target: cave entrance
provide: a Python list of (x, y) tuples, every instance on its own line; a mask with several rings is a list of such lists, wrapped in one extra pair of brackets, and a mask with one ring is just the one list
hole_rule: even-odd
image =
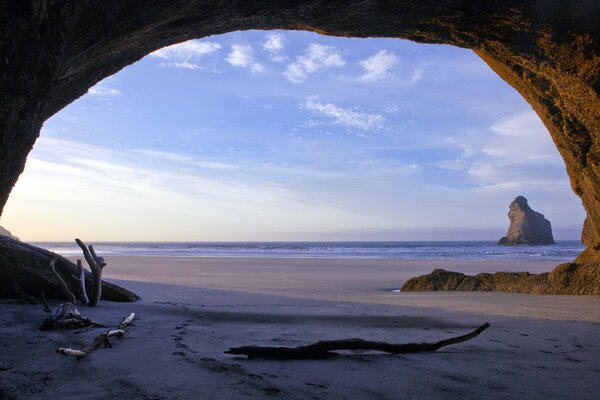
[(516, 195), (525, 194), (551, 218), (558, 238), (576, 239), (585, 215), (577, 197), (572, 193), (562, 160), (539, 118), (518, 93), (501, 79), (471, 51), (444, 45), (423, 45), (397, 39), (343, 39), (296, 31), (245, 31), (189, 41), (157, 51), (91, 88), (86, 95), (50, 118), (4, 211), (2, 222), (26, 240), (60, 240), (78, 236), (100, 240), (144, 241), (392, 240), (497, 240), (506, 230), (506, 206)]

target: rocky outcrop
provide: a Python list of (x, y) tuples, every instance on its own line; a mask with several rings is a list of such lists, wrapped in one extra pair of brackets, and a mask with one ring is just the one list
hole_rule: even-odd
[(582, 237), (588, 249), (578, 258), (578, 262), (600, 262), (600, 23), (600, 3), (587, 0), (528, 1), (512, 0), (435, 1), (405, 0), (401, 2), (321, 0), (293, 1), (227, 1), (175, 0), (171, 1), (113, 0), (109, 3), (97, 1), (32, 1), (0, 2), (0, 188), (0, 211), (24, 166), (27, 155), (34, 144), (44, 121), (84, 93), (97, 82), (159, 48), (189, 39), (247, 29), (285, 29), (306, 30), (331, 35), (354, 37), (388, 37), (408, 39), (419, 43), (441, 43), (471, 49), (529, 102), (546, 126), (566, 164), (573, 190), (581, 198), (587, 214)]
[[(52, 252), (0, 235), (0, 298), (13, 298), (15, 293), (15, 282), (25, 293), (38, 298), (42, 290), (48, 298), (66, 299), (65, 295), (57, 278), (49, 267), (49, 262), (55, 257), (59, 258), (54, 266), (78, 298), (80, 295), (76, 264)], [(126, 302), (136, 301), (140, 299), (136, 294), (115, 284), (103, 281), (102, 286), (102, 299), (111, 301)], [(86, 286), (91, 289), (91, 274), (86, 271)]]
[(600, 295), (600, 277), (597, 265), (568, 263), (560, 265), (549, 273), (531, 274), (527, 272), (511, 273), (507, 272), (489, 273), (481, 273), (474, 276), (465, 275), (461, 273), (448, 271), (441, 269), (435, 269), (429, 274), (409, 279), (402, 287), (400, 291), (487, 291), (521, 293), (543, 294), (580, 295)]
[(526, 198), (522, 196), (517, 196), (514, 201), (510, 204), (508, 216), (510, 221), (510, 225), (506, 236), (501, 238), (497, 244), (500, 245), (546, 245), (555, 244), (552, 233), (551, 224), (542, 214), (535, 211), (529, 206)]
[(0, 235), (9, 237), (10, 238), (17, 240), (20, 240), (15, 236), (10, 232), (10, 231), (6, 229), (1, 226), (0, 227)]

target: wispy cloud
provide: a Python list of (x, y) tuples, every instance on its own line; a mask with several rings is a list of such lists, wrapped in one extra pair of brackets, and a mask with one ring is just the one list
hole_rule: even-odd
[(450, 171), (461, 171), (465, 170), (468, 166), (468, 164), (465, 160), (457, 158), (458, 159), (454, 159), (442, 160), (434, 163), (435, 166), (442, 169)]
[[(36, 145), (37, 149), (30, 156), (24, 173), (11, 195), (11, 201), (5, 212), (5, 221), (18, 232), (28, 232), (28, 240), (63, 240), (68, 237), (85, 236), (95, 240), (232, 240), (272, 240), (273, 236), (294, 238), (297, 233), (316, 229), (321, 226), (349, 226), (357, 228), (367, 223), (368, 218), (324, 202), (308, 201), (305, 195), (282, 185), (271, 182), (269, 176), (257, 176), (240, 172), (235, 178), (224, 179), (222, 175), (216, 176), (205, 170), (178, 168), (169, 164), (157, 163), (155, 159), (212, 169), (230, 169), (229, 165), (218, 162), (202, 162), (194, 158), (174, 153), (150, 150), (134, 151), (115, 151), (108, 148), (41, 136)], [(34, 222), (37, 227), (34, 232), (26, 227)]]
[(281, 33), (270, 33), (266, 35), (266, 41), (262, 44), (263, 49), (269, 53), (272, 60), (276, 62), (284, 62), (287, 58), (283, 52), (284, 48), (284, 35)]
[(104, 97), (108, 97), (117, 96), (122, 94), (121, 90), (109, 86), (104, 82), (106, 81), (102, 81), (97, 84), (89, 89), (87, 93), (93, 96)]
[(555, 146), (550, 137), (547, 130), (533, 110), (516, 113), (496, 121), (491, 127), (491, 131), (497, 134), (496, 138), (485, 146), (482, 151), (486, 154), (493, 157), (506, 159), (535, 160), (554, 160), (559, 161), (560, 159)]
[(298, 56), (295, 62), (288, 64), (283, 74), (289, 80), (294, 83), (300, 83), (304, 81), (308, 75), (331, 67), (341, 67), (347, 63), (342, 56), (334, 47), (315, 43), (311, 43), (303, 56)]
[(390, 71), (399, 61), (398, 57), (393, 53), (387, 50), (381, 50), (372, 56), (359, 62), (365, 72), (359, 79), (366, 82), (377, 81), (390, 77)]
[(422, 68), (418, 68), (414, 69), (412, 74), (408, 81), (406, 82), (408, 86), (411, 86), (422, 80), (422, 79), (424, 75), (424, 69)]
[(264, 70), (264, 66), (255, 60), (253, 48), (249, 45), (245, 45), (235, 44), (231, 46), (231, 51), (226, 59), (229, 64), (235, 67), (246, 68), (250, 70), (253, 74), (263, 72)]
[(172, 64), (174, 67), (179, 68), (194, 70), (198, 70), (203, 69), (203, 67), (195, 63), (192, 63), (185, 61), (181, 62), (176, 62)]
[[(491, 125), (490, 130), (493, 136), (482, 138), (472, 137), (468, 140), (463, 140), (463, 146), (469, 147), (471, 151), (465, 152), (463, 158), (455, 160), (455, 166), (464, 168), (465, 172), (479, 184), (482, 190), (490, 192), (545, 190), (551, 190), (555, 188), (568, 188), (569, 184), (568, 179), (565, 175), (560, 157), (547, 131), (536, 114), (531, 110), (515, 113), (500, 119)], [(451, 169), (453, 163), (449, 160), (444, 167)], [(443, 163), (438, 165), (443, 167)]]
[(164, 160), (180, 164), (214, 170), (233, 170), (238, 168), (238, 165), (213, 161), (201, 161), (195, 158), (177, 153), (168, 152), (152, 150), (141, 149), (136, 151), (139, 154), (150, 157)]
[(385, 122), (385, 118), (382, 114), (365, 113), (350, 109), (340, 107), (332, 103), (325, 103), (317, 102), (315, 97), (311, 97), (302, 103), (302, 106), (316, 114), (329, 117), (334, 124), (339, 124), (351, 128), (374, 132), (382, 129)]
[(168, 60), (190, 60), (219, 50), (222, 46), (218, 43), (194, 39), (192, 40), (166, 47), (149, 54), (150, 56)]

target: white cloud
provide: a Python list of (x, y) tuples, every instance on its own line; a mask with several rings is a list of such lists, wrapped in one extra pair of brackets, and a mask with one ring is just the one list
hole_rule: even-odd
[(472, 164), (468, 170), (468, 173), (473, 176), (482, 180), (490, 180), (490, 179), (494, 180), (498, 178), (498, 172), (496, 168), (491, 164), (479, 161)]
[(297, 57), (295, 62), (288, 64), (283, 74), (289, 80), (294, 83), (300, 83), (304, 81), (309, 73), (310, 74), (332, 67), (339, 67), (345, 65), (346, 63), (342, 56), (338, 53), (334, 47), (315, 43), (311, 43), (308, 48), (305, 55)]
[(331, 118), (334, 124), (338, 124), (346, 126), (350, 128), (354, 128), (367, 131), (376, 131), (383, 128), (385, 121), (385, 117), (379, 114), (365, 113), (343, 108), (331, 103), (324, 103), (316, 102), (314, 98), (309, 98), (303, 103), (303, 107), (317, 114), (323, 115)]
[(495, 139), (483, 147), (483, 152), (488, 155), (493, 157), (505, 159), (528, 160), (554, 160), (559, 161), (560, 157), (555, 146), (550, 137), (547, 130), (533, 110), (529, 110), (524, 112), (520, 112), (501, 119), (495, 122), (490, 129), (498, 135)]
[(464, 170), (467, 166), (467, 162), (465, 160), (459, 159), (451, 159), (447, 160), (442, 160), (435, 163), (434, 165), (439, 168), (451, 171), (460, 171)]
[(421, 80), (423, 78), (424, 74), (424, 69), (422, 68), (416, 68), (413, 72), (409, 80), (408, 79), (407, 85), (411, 86), (415, 84)]
[(286, 57), (283, 53), (284, 45), (284, 35), (281, 33), (270, 33), (266, 35), (266, 40), (263, 44), (263, 49), (270, 53), (271, 59), (276, 62), (280, 62), (285, 61)]
[(387, 50), (382, 50), (366, 59), (359, 62), (365, 71), (365, 72), (359, 79), (366, 82), (377, 81), (390, 77), (389, 70), (399, 63), (399, 59), (395, 54)]
[(233, 67), (247, 68), (253, 73), (259, 73), (264, 71), (264, 66), (261, 64), (255, 61), (254, 54), (252, 47), (248, 45), (243, 45), (235, 44), (231, 46), (231, 51), (226, 59)]
[(105, 97), (117, 96), (122, 94), (121, 90), (114, 88), (113, 88), (106, 86), (102, 81), (89, 89), (87, 93), (94, 96)]
[(211, 53), (218, 50), (222, 47), (219, 43), (194, 39), (192, 40), (166, 47), (149, 54), (150, 56), (170, 60), (174, 59), (181, 60), (188, 60), (199, 57), (203, 55)]
[(204, 68), (199, 65), (194, 63), (190, 63), (190, 62), (185, 61), (183, 62), (177, 62), (173, 63), (173, 66), (177, 67), (175, 68), (180, 68), (194, 70), (199, 70)]
[(455, 164), (451, 161), (443, 161), (436, 165), (451, 170), (453, 166), (460, 167), (480, 186), (480, 190), (490, 193), (505, 193), (521, 194), (535, 190), (549, 191), (558, 188), (568, 188), (569, 182), (564, 170), (564, 165), (547, 131), (537, 116), (531, 109), (523, 112), (519, 112), (500, 119), (491, 125), (492, 138), (480, 138), (473, 136), (463, 139), (463, 145), (470, 147), (474, 150), (464, 154), (461, 159), (455, 160)]

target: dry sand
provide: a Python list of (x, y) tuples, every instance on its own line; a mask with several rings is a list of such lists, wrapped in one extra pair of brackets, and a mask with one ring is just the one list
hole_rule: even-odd
[[(81, 363), (53, 352), (58, 347), (85, 347), (102, 329), (86, 331), (42, 332), (36, 328), (45, 316), (38, 306), (0, 304), (0, 398), (39, 399), (230, 399), (253, 398), (319, 399), (597, 399), (600, 392), (600, 297), (537, 296), (496, 293), (392, 293), (407, 279), (439, 267), (468, 273), (527, 270), (531, 272), (549, 271), (554, 263), (510, 263), (492, 262), (296, 259), (111, 257), (105, 272), (107, 278), (139, 293), (144, 299), (137, 303), (101, 303), (98, 308), (81, 308), (88, 317), (111, 326), (133, 310), (139, 317), (124, 339), (116, 340), (113, 349), (99, 349)], [(396, 342), (434, 341), (467, 332), (487, 321), (492, 326), (478, 338), (431, 353), (394, 355), (372, 352), (347, 353), (337, 358), (315, 361), (248, 360), (222, 353), (229, 347), (244, 345), (300, 345), (323, 339), (358, 338)]]

